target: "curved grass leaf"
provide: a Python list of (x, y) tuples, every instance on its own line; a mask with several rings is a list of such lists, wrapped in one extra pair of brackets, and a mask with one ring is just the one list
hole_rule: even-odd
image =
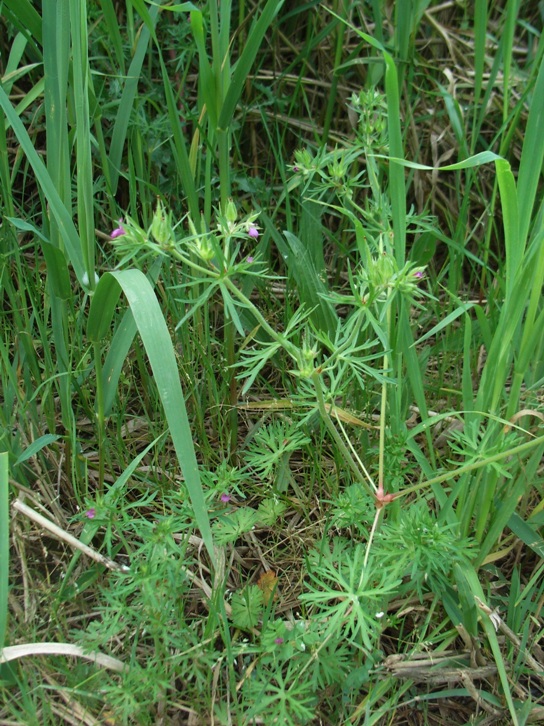
[(123, 270), (105, 274), (99, 282), (91, 304), (88, 323), (88, 336), (94, 342), (99, 343), (109, 331), (116, 306), (122, 291), (127, 300), (150, 363), (177, 456), (192, 504), (196, 522), (213, 563), (214, 553), (211, 529), (183, 395), (172, 341), (160, 307), (150, 282), (140, 270)]
[(418, 170), (426, 170), (431, 171), (435, 170), (444, 171), (454, 171), (472, 168), (495, 161), (502, 160), (502, 157), (491, 151), (483, 151), (459, 162), (438, 167), (430, 166), (407, 160), (399, 157), (380, 155), (375, 155), (376, 158), (383, 158), (405, 167)]
[(51, 434), (45, 434), (37, 439), (29, 445), (21, 455), (20, 455), (15, 463), (16, 466), (26, 461), (36, 454), (45, 447), (61, 438), (59, 435)]

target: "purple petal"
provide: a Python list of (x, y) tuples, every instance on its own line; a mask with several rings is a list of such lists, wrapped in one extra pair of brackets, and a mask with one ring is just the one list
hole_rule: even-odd
[(126, 230), (124, 228), (122, 224), (122, 220), (119, 220), (118, 227), (112, 231), (111, 235), (110, 236), (111, 239), (115, 239), (126, 234)]

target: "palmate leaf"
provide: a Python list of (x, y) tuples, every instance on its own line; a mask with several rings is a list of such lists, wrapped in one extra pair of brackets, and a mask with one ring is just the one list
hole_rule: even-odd
[(232, 598), (231, 605), (232, 609), (231, 616), (234, 625), (239, 628), (244, 629), (249, 629), (254, 627), (258, 624), (263, 608), (264, 596), (262, 590), (256, 585), (249, 585), (240, 592), (235, 593)]
[(305, 591), (299, 597), (325, 625), (327, 634), (335, 633), (344, 639), (360, 638), (365, 648), (371, 653), (381, 628), (380, 614), (385, 604), (396, 592), (400, 583), (399, 574), (395, 567), (384, 567), (371, 560), (365, 564), (365, 548), (360, 543), (350, 550), (340, 539), (333, 543), (333, 551), (312, 551), (308, 559), (308, 579)]
[(234, 542), (242, 535), (250, 531), (255, 525), (259, 519), (257, 511), (247, 507), (242, 507), (233, 513), (228, 515), (222, 516), (215, 524), (213, 530), (214, 538), (217, 543), (221, 545)]
[(287, 506), (284, 502), (275, 497), (265, 500), (260, 503), (257, 512), (259, 525), (260, 524), (266, 527), (272, 527), (285, 510)]

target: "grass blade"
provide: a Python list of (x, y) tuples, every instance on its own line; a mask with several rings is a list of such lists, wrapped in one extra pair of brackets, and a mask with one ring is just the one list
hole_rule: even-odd
[(95, 239), (93, 179), (91, 148), (90, 111), (89, 107), (90, 77), (88, 53), (88, 27), (86, 5), (78, 0), (71, 0), (70, 5), (71, 34), (72, 42), (73, 95), (75, 111), (75, 121), (77, 130), (76, 139), (77, 189), (77, 208), (79, 232), (89, 288), (93, 290), (95, 286)]
[(338, 317), (332, 304), (323, 297), (328, 293), (328, 288), (320, 276), (320, 271), (315, 268), (310, 252), (294, 234), (286, 231), (285, 234), (289, 247), (288, 267), (294, 278), (298, 289), (301, 301), (308, 310), (312, 309), (311, 318), (318, 329), (326, 332), (333, 338), (337, 326)]
[(9, 487), (8, 464), (9, 454), (3, 451), (0, 455), (0, 566), (0, 651), (4, 648), (5, 642), (8, 612), (9, 561)]
[[(138, 88), (139, 79), (151, 36), (151, 32), (147, 24), (140, 33), (133, 59), (128, 70), (127, 77), (120, 101), (111, 141), (109, 157), (112, 196), (116, 193), (120, 175), (122, 157), (131, 115)], [(155, 24), (160, 7), (154, 5), (149, 12), (149, 16)]]
[(3, 110), (16, 135), (20, 145), (31, 165), (57, 223), (61, 234), (68, 257), (79, 280), (82, 284), (85, 271), (79, 236), (73, 222), (72, 217), (62, 200), (47, 169), (35, 149), (25, 127), (18, 116), (4, 90), (0, 86), (0, 106)]
[[(396, 66), (392, 57), (376, 39), (354, 27), (350, 26), (359, 36), (382, 54), (386, 66), (385, 87), (387, 103), (389, 150), (391, 162), (403, 158), (404, 152), (401, 125), (399, 82)], [(406, 243), (406, 188), (404, 171), (401, 164), (392, 163), (389, 172), (389, 187), (394, 235), (394, 253), (398, 266), (402, 267), (405, 263)], [(348, 22), (329, 9), (330, 13), (342, 22)]]
[(173, 92), (172, 87), (162, 55), (159, 47), (158, 50), (161, 67), (163, 82), (173, 139), (171, 144), (177, 171), (182, 187), (187, 197), (187, 202), (192, 219), (195, 220), (199, 218), (199, 203), (195, 180), (195, 170), (192, 169), (185, 139), (180, 125), (179, 114)]
[(29, 38), (41, 45), (42, 37), (42, 19), (37, 11), (29, 0), (5, 0), (2, 4), (10, 10), (10, 20)]
[(506, 263), (505, 267), (506, 277), (506, 288), (505, 305), (507, 305), (514, 289), (514, 279), (519, 270), (523, 255), (523, 246), (519, 235), (520, 225), (520, 218), (518, 202), (518, 196), (514, 179), (509, 163), (504, 160), (496, 160), (496, 166), (497, 178), (501, 196), (505, 239)]
[(219, 129), (226, 129), (231, 123), (235, 109), (245, 85), (250, 71), (267, 30), (283, 4), (283, 0), (268, 0), (258, 19), (249, 31), (246, 44), (242, 53), (236, 64), (222, 107), (219, 114), (218, 125)]
[(116, 304), (122, 291), (126, 297), (150, 362), (178, 459), (192, 504), (196, 522), (211, 559), (214, 563), (214, 550), (210, 525), (193, 442), (173, 346), (162, 312), (150, 282), (140, 270), (125, 270), (105, 274), (99, 282), (90, 308), (88, 324), (88, 336), (94, 342), (100, 342), (109, 331)]
[[(117, 390), (119, 380), (124, 362), (128, 353), (137, 330), (130, 308), (125, 314), (117, 327), (112, 339), (102, 370), (104, 397), (104, 414), (107, 418), (111, 413)], [(148, 273), (148, 277), (152, 283), (156, 282), (163, 262), (163, 258), (158, 258), (153, 265)]]
[(473, 569), (466, 567), (461, 574), (465, 577), (470, 588), (475, 601), (480, 611), (480, 621), (482, 624), (491, 648), (510, 714), (512, 718), (512, 725), (518, 726), (518, 720), (509, 684), (509, 680), (500, 646), (498, 640), (496, 631), (491, 619), (487, 613), (486, 598), (476, 573)]
[(521, 241), (525, 241), (529, 233), (530, 225), (533, 218), (533, 208), (539, 182), (541, 178), (544, 155), (544, 135), (542, 131), (544, 124), (544, 58), (541, 62), (536, 84), (533, 91), (530, 109), (526, 127), (518, 178), (518, 190), (520, 229), (519, 233)]

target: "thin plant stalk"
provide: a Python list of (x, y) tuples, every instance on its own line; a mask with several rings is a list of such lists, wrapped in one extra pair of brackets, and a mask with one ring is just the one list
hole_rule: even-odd
[(437, 475), (417, 484), (404, 488), (402, 491), (395, 493), (395, 499), (406, 496), (422, 489), (457, 478), (463, 475), (477, 470), (499, 461), (525, 453), (535, 447), (544, 443), (544, 436), (540, 436), (519, 445), (462, 466), (450, 471)]
[[(389, 367), (389, 357), (387, 349), (383, 358), (383, 373), (384, 379), (382, 384), (380, 410), (379, 429), (379, 453), (378, 486), (378, 495), (383, 497), (384, 493), (385, 448), (385, 431), (387, 402), (388, 384), (387, 378)], [(391, 306), (387, 305), (387, 324), (388, 331), (390, 331), (391, 313)]]
[(311, 377), (314, 388), (318, 410), (325, 425), (339, 449), (344, 459), (352, 471), (367, 493), (372, 495), (373, 493), (364, 475), (361, 471), (341, 437), (334, 424), (327, 409), (323, 393), (319, 370), (314, 370)]
[(9, 573), (9, 536), (10, 528), (9, 505), (9, 454), (1, 451), (0, 456), (0, 566), (0, 653), (4, 647), (7, 629), (8, 609)]
[(104, 495), (105, 459), (106, 453), (105, 449), (106, 445), (105, 427), (106, 423), (105, 414), (105, 404), (103, 378), (102, 363), (102, 355), (101, 346), (97, 343), (93, 343), (93, 349), (96, 379), (96, 411), (98, 459), (99, 470), (98, 473), (98, 493), (100, 497)]

